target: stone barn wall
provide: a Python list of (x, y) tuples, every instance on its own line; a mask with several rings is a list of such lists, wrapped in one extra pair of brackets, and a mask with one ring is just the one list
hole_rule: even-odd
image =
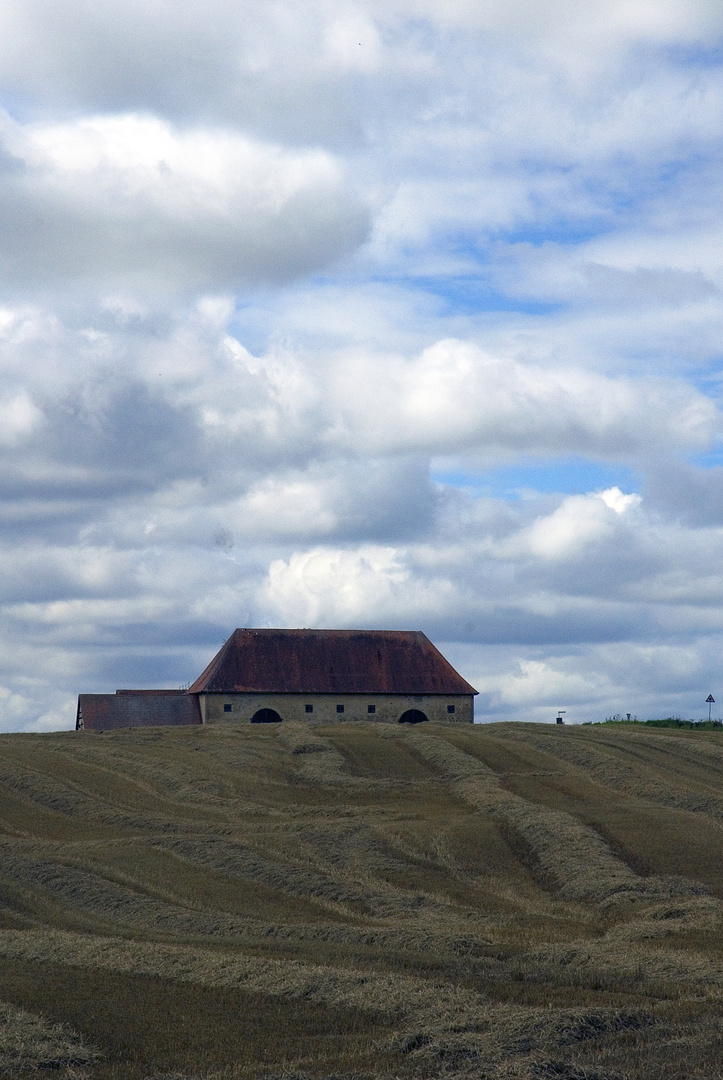
[(231, 722), (236, 723), (249, 723), (256, 712), (265, 708), (274, 710), (285, 720), (331, 723), (342, 721), (372, 721), (396, 723), (407, 710), (422, 711), (431, 722), (473, 723), (473, 699), (471, 695), (302, 694), (266, 693), (208, 693), (198, 695), (203, 723)]

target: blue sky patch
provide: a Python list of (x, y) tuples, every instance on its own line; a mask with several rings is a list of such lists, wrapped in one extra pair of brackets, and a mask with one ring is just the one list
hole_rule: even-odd
[(468, 471), (446, 471), (432, 472), (432, 480), (437, 483), (465, 490), (476, 495), (516, 501), (533, 493), (570, 495), (586, 493), (617, 486), (626, 494), (640, 489), (640, 479), (632, 469), (622, 465), (602, 463), (576, 458), (552, 462), (532, 462), (475, 473)]

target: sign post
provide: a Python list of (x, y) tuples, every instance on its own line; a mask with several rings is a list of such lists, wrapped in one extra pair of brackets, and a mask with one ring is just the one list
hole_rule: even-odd
[(715, 698), (710, 693), (705, 702), (709, 704), (709, 723), (711, 719), (711, 712), (712, 704), (715, 703)]

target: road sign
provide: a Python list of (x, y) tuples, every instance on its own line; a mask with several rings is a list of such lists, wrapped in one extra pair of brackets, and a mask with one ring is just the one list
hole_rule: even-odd
[(711, 695), (710, 693), (705, 702), (709, 704), (709, 722), (711, 718), (711, 711), (712, 703), (715, 703), (715, 700), (712, 694)]

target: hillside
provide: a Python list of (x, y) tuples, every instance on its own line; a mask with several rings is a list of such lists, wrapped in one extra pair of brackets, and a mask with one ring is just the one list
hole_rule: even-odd
[(478, 726), (256, 725), (0, 736), (0, 1074), (42, 1075), (48, 1067), (76, 1080), (141, 1080), (150, 1076), (221, 1077), (294, 1076), (659, 1079), (722, 1076), (723, 914), (723, 732), (514, 724)]

